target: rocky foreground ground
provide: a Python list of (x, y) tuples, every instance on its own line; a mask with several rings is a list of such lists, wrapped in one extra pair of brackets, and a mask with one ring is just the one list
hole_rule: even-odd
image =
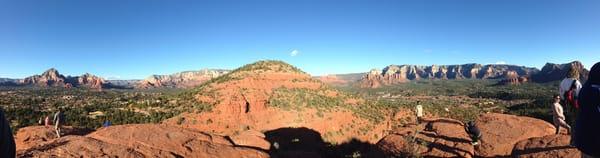
[[(134, 124), (113, 126), (92, 131), (66, 127), (65, 133), (68, 135), (57, 139), (50, 127), (36, 126), (23, 128), (18, 131), (16, 138), (18, 149), (18, 157), (199, 157), (213, 157), (218, 158), (243, 157), (248, 158), (271, 157), (332, 157), (331, 153), (324, 153), (330, 144), (323, 143), (319, 133), (302, 133), (303, 130), (292, 129), (280, 130), (274, 138), (272, 133), (264, 133), (249, 130), (227, 136), (216, 135), (197, 130), (162, 124)], [(481, 115), (476, 122), (481, 128), (483, 137), (479, 146), (471, 147), (469, 137), (464, 131), (462, 122), (445, 118), (428, 119), (427, 123), (416, 125), (409, 125), (395, 129), (376, 144), (352, 156), (373, 157), (410, 157), (414, 156), (435, 157), (580, 157), (579, 151), (568, 146), (569, 136), (562, 133), (558, 135), (553, 134), (554, 129), (548, 122), (533, 118), (491, 113)]]

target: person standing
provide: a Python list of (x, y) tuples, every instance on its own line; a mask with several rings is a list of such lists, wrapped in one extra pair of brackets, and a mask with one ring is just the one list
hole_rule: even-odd
[(107, 119), (103, 122), (103, 127), (108, 127), (112, 125), (111, 121)]
[(417, 121), (416, 120), (417, 124), (420, 124), (423, 118), (423, 108), (421, 104), (420, 105), (420, 101), (417, 101), (417, 106), (416, 104), (415, 110)]
[(64, 115), (60, 109), (55, 113), (54, 117), (53, 122), (54, 120), (56, 133), (59, 139), (61, 136), (61, 131), (62, 125), (65, 121), (64, 120)]
[(49, 127), (51, 123), (50, 122), (50, 117), (48, 116), (45, 117), (44, 125), (47, 127)]
[(554, 98), (554, 103), (552, 104), (553, 118), (553, 122), (556, 129), (556, 130), (555, 134), (559, 134), (560, 128), (561, 126), (567, 129), (569, 134), (571, 134), (571, 126), (568, 125), (565, 121), (565, 117), (563, 113), (563, 109), (560, 103), (561, 98), (559, 97), (561, 96), (557, 95)]
[(9, 122), (6, 118), (4, 113), (2, 109), (0, 107), (0, 157), (15, 157), (16, 151), (16, 146), (12, 132)]
[(576, 118), (577, 109), (576, 106), (577, 106), (576, 99), (579, 95), (579, 93), (582, 87), (582, 85), (579, 80), (580, 75), (578, 71), (575, 67), (571, 67), (568, 73), (567, 74), (566, 78), (561, 81), (559, 87), (559, 92), (562, 103), (565, 107), (567, 116), (566, 120), (570, 125), (574, 125), (574, 121)]
[(579, 113), (576, 120), (575, 133), (574, 133), (576, 141), (574, 142), (576, 147), (582, 152), (582, 157), (600, 157), (600, 150), (598, 150), (600, 146), (600, 75), (600, 61), (591, 68), (588, 79), (581, 89), (578, 99), (580, 107)]

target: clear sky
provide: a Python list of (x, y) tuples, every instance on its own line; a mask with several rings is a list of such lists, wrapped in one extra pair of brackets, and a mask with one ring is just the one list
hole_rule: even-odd
[(152, 74), (167, 74), (188, 70), (198, 70), (204, 68), (220, 68), (231, 69), (262, 59), (276, 59), (285, 61), (315, 75), (356, 72), (365, 72), (373, 68), (380, 68), (392, 64), (420, 64), (507, 63), (541, 68), (546, 62), (563, 63), (579, 59), (587, 67), (600, 60), (600, 1), (532, 0), (418, 0), (410, 1), (394, 0), (390, 1), (366, 0), (362, 1), (346, 0), (333, 1), (317, 0), (230, 1), (226, 0), (209, 1), (205, 0), (190, 1), (162, 0), (103, 0), (93, 1), (71, 0), (0, 0), (0, 77), (20, 78), (40, 73), (51, 67), (57, 68), (62, 74), (79, 75), (87, 72), (111, 79), (140, 79)]

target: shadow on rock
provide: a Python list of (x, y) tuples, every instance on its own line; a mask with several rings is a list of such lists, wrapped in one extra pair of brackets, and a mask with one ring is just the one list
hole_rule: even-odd
[(305, 127), (299, 128), (282, 128), (265, 132), (266, 138), (271, 144), (271, 149), (269, 153), (271, 157), (280, 158), (300, 158), (309, 157), (313, 158), (326, 157), (380, 157), (381, 154), (375, 145), (355, 139), (349, 141), (341, 144), (332, 144), (324, 141), (319, 132)]

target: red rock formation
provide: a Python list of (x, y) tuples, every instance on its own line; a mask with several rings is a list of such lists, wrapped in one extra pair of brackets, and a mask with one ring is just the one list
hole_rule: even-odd
[(542, 137), (537, 137), (524, 140), (521, 141), (516, 144), (512, 152), (513, 157), (524, 158), (546, 158), (550, 157), (571, 158), (580, 158), (582, 153), (575, 148), (569, 146), (570, 140), (570, 135), (558, 134), (560, 135), (550, 135)]
[[(328, 89), (326, 85), (318, 80), (288, 64), (270, 61), (262, 61), (239, 68), (228, 74), (212, 80), (207, 84), (197, 89), (193, 97), (199, 103), (212, 105), (211, 111), (199, 113), (185, 113), (171, 119), (164, 121), (164, 123), (196, 129), (203, 131), (209, 131), (224, 135), (231, 135), (242, 130), (249, 129), (261, 131), (267, 131), (285, 127), (305, 127), (317, 131), (322, 134), (337, 132), (352, 125), (356, 128), (338, 135), (331, 135), (326, 139), (336, 142), (348, 141), (354, 137), (362, 141), (374, 142), (380, 139), (381, 133), (385, 128), (381, 124), (372, 125), (367, 119), (359, 117), (349, 110), (344, 110), (342, 106), (329, 109), (318, 109), (314, 107), (324, 107), (325, 102), (316, 102), (308, 100), (302, 96), (313, 96), (335, 100), (344, 98), (339, 102), (349, 106), (356, 106), (362, 101), (348, 101), (355, 98), (347, 97), (333, 89)], [(359, 132), (358, 128), (367, 126), (371, 129), (367, 132)], [(179, 118), (185, 118), (182, 123)], [(295, 95), (297, 91), (302, 94)], [(312, 105), (301, 105), (304, 103)]]
[(162, 125), (142, 124), (130, 125), (113, 126), (101, 129), (86, 136), (66, 136), (58, 139), (50, 140), (46, 143), (42, 143), (30, 148), (18, 151), (18, 157), (203, 157), (226, 158), (234, 157), (247, 158), (265, 158), (270, 156), (262, 151), (246, 147), (241, 147), (232, 143), (225, 137), (184, 129), (178, 127)]
[[(57, 138), (55, 131), (53, 126), (45, 127), (47, 126), (32, 126), (20, 128), (15, 136), (16, 149), (19, 150), (27, 149), (44, 143), (49, 142)], [(62, 132), (67, 135), (84, 135), (92, 131), (90, 130), (75, 128), (69, 126), (63, 126)]]
[(104, 84), (106, 83), (104, 79), (101, 78), (88, 73), (84, 74), (84, 75), (77, 77), (77, 84), (91, 88), (100, 89), (102, 89)]
[(383, 80), (383, 76), (380, 75), (381, 72), (376, 69), (373, 69), (362, 78), (360, 83), (360, 87), (367, 88), (377, 88), (381, 86)]
[(518, 85), (527, 82), (528, 80), (526, 76), (519, 76), (517, 72), (515, 71), (508, 71), (503, 75), (503, 79), (499, 82), (499, 84), (508, 85)]
[(258, 148), (265, 150), (269, 150), (271, 145), (268, 141), (265, 140), (265, 135), (262, 133), (257, 131), (249, 130), (248, 131), (244, 131), (234, 135), (230, 136), (229, 137), (233, 143), (239, 146), (255, 147)]
[(156, 88), (160, 87), (177, 88), (189, 88), (197, 86), (209, 80), (223, 75), (230, 72), (227, 70), (212, 70), (206, 69), (199, 71), (189, 71), (177, 73), (169, 75), (154, 75), (147, 78), (143, 80), (138, 83), (137, 88)]
[[(388, 157), (396, 156), (405, 157), (416, 157), (420, 156), (425, 157), (474, 157), (475, 151), (474, 147), (470, 144), (470, 139), (464, 130), (464, 126), (460, 121), (449, 119), (432, 119), (430, 125), (423, 124), (405, 128), (396, 129), (393, 134), (387, 136), (377, 143), (377, 147)], [(430, 126), (430, 130), (425, 127)]]
[(384, 85), (388, 85), (402, 83), (412, 80), (429, 79), (492, 79), (501, 77), (510, 71), (510, 73), (515, 73), (517, 78), (521, 76), (527, 76), (538, 72), (538, 70), (534, 68), (530, 68), (511, 65), (490, 65), (470, 64), (466, 64), (462, 65), (443, 65), (439, 66), (435, 65), (429, 66), (401, 65), (391, 65), (385, 68), (381, 72), (374, 70), (364, 76), (360, 82), (360, 86), (374, 88)]
[(423, 124), (399, 128), (394, 130), (393, 133), (385, 137), (377, 143), (378, 151), (382, 151), (385, 155), (390, 156), (411, 157), (415, 156), (430, 157), (507, 157), (511, 156), (520, 157), (565, 157), (578, 156), (573, 148), (565, 147), (569, 140), (567, 135), (554, 136), (553, 127), (545, 121), (533, 118), (502, 114), (490, 113), (480, 115), (476, 122), (482, 133), (482, 138), (479, 146), (473, 147), (470, 143), (471, 139), (465, 131), (462, 123), (458, 121), (450, 119), (430, 119), (430, 125)]
[(43, 73), (42, 75), (36, 75), (29, 77), (26, 78), (21, 81), (21, 84), (32, 85), (45, 86), (43, 87), (52, 86), (64, 86), (66, 79), (63, 75), (59, 74), (59, 73), (56, 69), (52, 68)]
[(101, 78), (88, 73), (81, 76), (77, 76), (73, 77), (70, 76), (66, 77), (62, 75), (55, 69), (51, 68), (43, 73), (42, 75), (36, 75), (28, 77), (20, 81), (19, 85), (30, 85), (46, 87), (63, 87), (67, 88), (76, 87), (82, 87), (80, 86), (97, 89), (101, 89), (106, 84), (105, 80)]
[(476, 155), (484, 157), (490, 157), (507, 156), (511, 155), (512, 150), (516, 143), (522, 140), (549, 135), (554, 133), (554, 127), (545, 121), (533, 118), (502, 114), (491, 113), (482, 115), (477, 119), (476, 123), (479, 127), (483, 135), (480, 146), (476, 151)]

